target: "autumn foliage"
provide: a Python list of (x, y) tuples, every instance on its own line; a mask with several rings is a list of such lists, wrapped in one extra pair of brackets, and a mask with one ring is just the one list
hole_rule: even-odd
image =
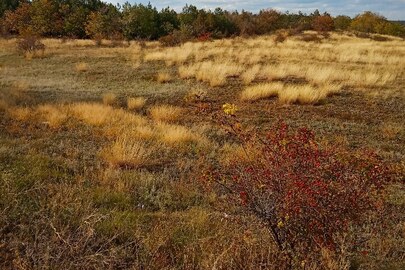
[(244, 209), (258, 217), (269, 229), (279, 250), (290, 254), (290, 258), (305, 257), (308, 252), (324, 249), (335, 250), (338, 246), (335, 241), (335, 237), (348, 232), (351, 225), (361, 223), (366, 214), (379, 208), (381, 195), (386, 184), (390, 179), (389, 169), (374, 153), (366, 152), (353, 155), (335, 146), (320, 146), (315, 137), (314, 133), (304, 127), (295, 132), (289, 130), (288, 124), (280, 123), (263, 137), (243, 133), (240, 129), (238, 123), (232, 123), (230, 130), (242, 143), (248, 158), (235, 160), (226, 166), (213, 165), (205, 175), (206, 183), (218, 191), (224, 192)]
[(318, 16), (313, 19), (312, 26), (315, 31), (322, 32), (330, 31), (334, 30), (334, 23), (333, 19), (330, 15), (326, 14), (325, 15), (319, 16)]

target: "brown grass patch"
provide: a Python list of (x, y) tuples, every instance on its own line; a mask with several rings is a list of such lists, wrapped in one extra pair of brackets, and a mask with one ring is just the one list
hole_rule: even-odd
[(157, 121), (172, 122), (178, 120), (182, 112), (182, 108), (169, 105), (157, 105), (159, 106), (155, 106), (150, 109), (150, 114), (153, 120)]

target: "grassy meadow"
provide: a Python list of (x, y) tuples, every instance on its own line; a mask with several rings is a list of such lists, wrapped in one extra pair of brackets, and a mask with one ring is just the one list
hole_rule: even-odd
[(316, 261), (301, 262), (293, 269), (405, 269), (405, 194), (403, 181), (405, 170), (405, 41), (391, 37), (386, 42), (333, 33), (329, 37), (308, 33), (303, 36), (290, 37), (283, 42), (275, 42), (274, 36), (217, 40), (209, 42), (189, 42), (177, 47), (164, 47), (158, 42), (135, 42), (116, 44), (105, 40), (100, 47), (89, 40), (66, 40), (44, 39), (45, 51), (23, 56), (16, 51), (15, 39), (0, 39), (0, 269), (284, 269), (271, 235), (258, 218), (227, 202), (226, 196), (204, 187), (199, 170), (207, 158), (223, 165), (246, 158), (238, 141), (231, 137), (216, 119), (225, 103), (236, 104), (236, 116), (244, 130), (264, 135), (280, 119), (295, 129), (304, 126), (314, 131), (319, 141), (326, 145), (334, 143), (351, 150), (371, 149), (395, 167), (402, 181), (391, 185), (385, 199), (394, 214), (388, 217), (370, 217), (356, 236), (359, 240), (355, 253), (344, 248), (353, 244), (351, 236), (342, 237), (339, 251), (335, 255), (323, 250)]

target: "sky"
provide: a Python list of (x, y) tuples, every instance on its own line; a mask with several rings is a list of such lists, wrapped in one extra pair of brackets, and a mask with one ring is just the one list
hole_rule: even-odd
[[(163, 1), (150, 0), (151, 4), (159, 9), (169, 6), (179, 12), (187, 4), (191, 4), (203, 9), (212, 9), (219, 7), (230, 11), (243, 9), (247, 11), (256, 12), (262, 9), (271, 8), (281, 11), (297, 12), (300, 10), (305, 13), (310, 13), (317, 9), (322, 13), (326, 11), (334, 16), (344, 14), (352, 17), (364, 11), (371, 11), (376, 12), (392, 20), (405, 20), (405, 0), (383, 0), (379, 1), (373, 0), (326, 0), (322, 1), (312, 0), (273, 0), (263, 1), (257, 0), (245, 1), (239, 0), (235, 1), (217, 0), (206, 0), (200, 1), (190, 0), (186, 1), (174, 0), (161, 0)], [(115, 4), (119, 3), (122, 4), (127, 1), (132, 4), (137, 3), (147, 4), (149, 0), (103, 0)]]

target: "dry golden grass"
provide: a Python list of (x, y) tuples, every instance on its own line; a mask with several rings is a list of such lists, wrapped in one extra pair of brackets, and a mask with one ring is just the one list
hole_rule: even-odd
[(290, 85), (284, 87), (278, 94), (280, 103), (285, 104), (316, 104), (324, 100), (329, 94), (326, 88), (317, 88), (310, 85)]
[(255, 161), (261, 154), (260, 150), (256, 148), (251, 145), (247, 145), (243, 146), (236, 144), (231, 144), (227, 143), (220, 149), (220, 154), (221, 156), (220, 160), (223, 166), (228, 166), (235, 163), (236, 161), (239, 162), (249, 163)]
[(7, 110), (7, 111), (11, 118), (12, 118), (19, 121), (25, 121), (29, 120), (32, 115), (32, 111), (30, 108), (26, 107), (9, 107)]
[(143, 118), (141, 116), (130, 113), (122, 109), (114, 109), (113, 107), (101, 104), (95, 103), (77, 103), (70, 105), (70, 109), (72, 116), (83, 121), (88, 124), (95, 126), (104, 126), (108, 125), (111, 133), (114, 129), (118, 135), (122, 128), (123, 130), (129, 126), (139, 126), (144, 125), (148, 122)]
[(280, 103), (286, 104), (290, 104), (294, 103), (299, 104), (316, 104), (324, 100), (326, 97), (340, 92), (341, 85), (332, 83), (317, 87), (309, 84), (301, 85), (286, 85), (280, 82), (274, 82), (272, 83), (260, 84), (255, 86), (247, 87), (241, 94), (241, 100), (246, 101), (253, 101), (278, 96)]
[(130, 110), (139, 110), (143, 108), (146, 102), (146, 99), (144, 97), (140, 97), (132, 98), (131, 97), (127, 99), (127, 108)]
[(240, 77), (245, 85), (249, 84), (253, 81), (255, 80), (259, 73), (261, 68), (261, 65), (257, 64), (243, 72)]
[(155, 138), (156, 137), (156, 133), (155, 130), (150, 127), (146, 125), (144, 126), (138, 126), (134, 128), (131, 132), (132, 136), (133, 136), (136, 138), (138, 138), (144, 140), (151, 140)]
[(169, 105), (159, 105), (152, 107), (150, 110), (150, 116), (151, 116), (153, 120), (157, 121), (172, 122), (178, 120), (181, 115), (182, 111), (183, 111), (182, 108)]
[(108, 105), (111, 106), (116, 104), (117, 102), (117, 96), (115, 94), (111, 93), (107, 93), (102, 95), (102, 100), (104, 105)]
[(180, 66), (178, 69), (179, 76), (181, 79), (185, 79), (194, 78), (195, 76), (197, 66), (195, 65), (193, 66)]
[(91, 125), (99, 126), (108, 123), (112, 115), (114, 110), (112, 107), (101, 104), (93, 103), (79, 103), (71, 105), (71, 110), (74, 116), (83, 121)]
[(57, 128), (61, 126), (67, 119), (68, 117), (67, 108), (63, 107), (58, 107), (50, 105), (41, 105), (37, 107), (37, 113), (39, 113), (41, 118), (45, 121), (45, 123), (51, 127), (52, 128)]
[(24, 58), (27, 60), (31, 60), (37, 58), (44, 58), (46, 55), (45, 50), (41, 50), (37, 51), (28, 51), (24, 53)]
[(146, 144), (136, 139), (130, 137), (124, 134), (116, 139), (112, 145), (106, 149), (103, 150), (101, 154), (103, 158), (113, 166), (115, 167), (119, 167), (136, 168), (140, 167), (145, 166), (150, 162), (150, 157), (152, 153), (152, 150), (146, 146)]
[(167, 83), (172, 81), (173, 79), (169, 73), (165, 72), (160, 72), (162, 73), (158, 73), (156, 79), (159, 83)]
[(203, 142), (203, 139), (199, 136), (198, 136), (193, 132), (189, 129), (183, 126), (175, 125), (162, 124), (158, 124), (157, 127), (156, 127), (159, 133), (159, 139), (163, 142), (172, 146), (180, 146), (185, 143), (196, 142), (196, 143), (201, 142)]
[(249, 87), (246, 88), (241, 94), (241, 100), (246, 101), (253, 101), (261, 99), (273, 97), (278, 96), (279, 92), (284, 88), (284, 84), (282, 83), (276, 82), (278, 83), (271, 83), (261, 84)]
[(89, 65), (87, 63), (83, 62), (78, 62), (80, 63), (76, 63), (75, 66), (75, 70), (78, 72), (85, 72), (89, 70)]
[(201, 81), (208, 82), (212, 88), (213, 87), (224, 86), (227, 82), (227, 78), (230, 77), (239, 76), (243, 67), (231, 62), (217, 62), (207, 61), (201, 63), (196, 70), (195, 77), (196, 79)]
[(399, 77), (403, 76), (405, 51), (404, 41), (394, 40), (387, 42), (378, 42), (336, 34), (332, 34), (330, 39), (323, 39), (322, 43), (305, 42), (295, 37), (290, 37), (284, 42), (276, 46), (272, 36), (265, 36), (249, 39), (227, 40), (218, 40), (209, 43), (187, 44), (172, 48), (153, 48), (150, 52), (146, 52), (145, 61), (163, 61), (170, 65), (177, 65), (179, 77), (183, 79), (189, 79), (193, 78), (207, 83), (213, 87), (224, 86), (230, 82), (229, 77), (240, 77), (242, 84), (249, 84), (255, 80), (289, 80), (296, 77), (313, 85), (343, 84), (360, 89), (367, 87), (382, 87), (393, 84)]

